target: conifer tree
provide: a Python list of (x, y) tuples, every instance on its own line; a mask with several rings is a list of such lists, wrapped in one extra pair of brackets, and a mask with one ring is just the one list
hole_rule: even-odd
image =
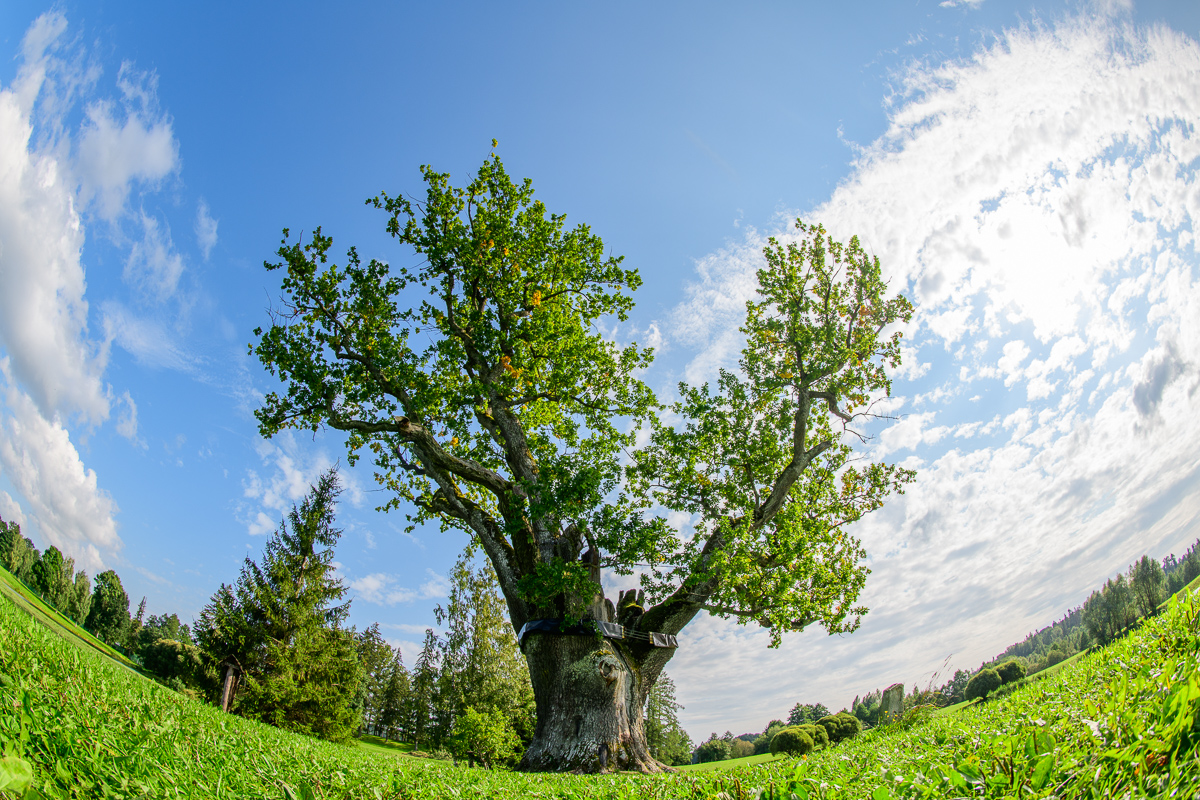
[(377, 622), (360, 632), (355, 633), (355, 648), (364, 673), (364, 679), (360, 687), (359, 702), (362, 712), (364, 729), (377, 735), (383, 709), (385, 690), (391, 675), (391, 667), (395, 657), (392, 647), (384, 640)]
[(422, 649), (417, 659), (412, 679), (412, 684), (406, 716), (408, 732), (417, 750), (436, 736), (437, 721), (436, 717), (439, 651), (437, 638), (432, 629), (427, 629)]
[(221, 586), (197, 621), (197, 636), (211, 659), (217, 662), (234, 656), (244, 671), (243, 685), (235, 709), (238, 713), (281, 727), (336, 741), (347, 740), (359, 725), (357, 698), (362, 676), (352, 632), (342, 627), (350, 602), (338, 603), (348, 590), (334, 576), (333, 549), (342, 531), (333, 527), (336, 500), (339, 490), (336, 467), (325, 473), (291, 512), (266, 545), (260, 564), (247, 557), (235, 587)]
[(379, 715), (379, 729), (377, 733), (387, 739), (400, 740), (407, 738), (409, 731), (407, 727), (406, 711), (410, 705), (411, 686), (409, 674), (403, 663), (400, 647), (394, 649), (394, 656), (389, 666), (387, 679), (384, 689)]
[(677, 712), (685, 708), (676, 700), (674, 683), (669, 676), (663, 673), (650, 691), (646, 709), (645, 728), (648, 746), (653, 757), (667, 765), (683, 765), (689, 763), (693, 745), (688, 735), (679, 722)]

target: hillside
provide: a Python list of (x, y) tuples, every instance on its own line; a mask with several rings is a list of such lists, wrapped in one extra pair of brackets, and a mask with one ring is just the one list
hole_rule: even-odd
[(36, 619), (5, 592), (0, 599), (0, 704), (20, 711), (0, 717), (0, 745), (8, 755), (0, 764), (0, 785), (23, 790), (27, 775), (43, 796), (381, 798), (501, 797), (630, 798), (711, 796), (720, 790), (740, 800), (788, 786), (800, 796), (833, 798), (954, 797), (970, 792), (972, 784), (990, 797), (1043, 796), (1053, 788), (1059, 797), (1112, 796), (1132, 790), (1137, 797), (1156, 791), (1190, 794), (1200, 787), (1200, 753), (1191, 729), (1200, 716), (1200, 603), (1191, 595), (1125, 638), (1001, 700), (971, 706), (956, 714), (919, 716), (797, 761), (788, 759), (726, 771), (650, 777), (630, 776), (525, 775), (408, 758), (318, 741), (231, 716), (144, 679), (90, 647), (79, 647)]

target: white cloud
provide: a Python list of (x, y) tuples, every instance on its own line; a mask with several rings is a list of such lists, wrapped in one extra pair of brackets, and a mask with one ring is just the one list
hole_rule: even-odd
[(187, 372), (196, 370), (199, 365), (197, 359), (183, 350), (174, 334), (161, 322), (153, 318), (138, 316), (123, 305), (115, 301), (106, 301), (101, 304), (102, 323), (105, 333), (106, 341), (115, 343), (134, 356), (138, 363), (146, 366), (161, 367)]
[[(688, 710), (681, 716), (694, 734), (716, 729), (755, 730), (799, 700), (840, 707), (858, 693), (927, 676), (952, 652), (953, 666), (971, 668), (1083, 601), (1090, 590), (1144, 552), (1160, 557), (1200, 536), (1200, 469), (1193, 447), (1200, 438), (1200, 285), (1196, 235), (1200, 212), (1200, 83), (1200, 45), (1167, 28), (1136, 29), (1120, 19), (1091, 16), (1009, 31), (967, 60), (910, 68), (883, 138), (863, 149), (852, 174), (822, 206), (796, 216), (823, 222), (840, 239), (855, 234), (880, 258), (888, 279), (918, 300), (910, 347), (929, 355), (934, 368), (897, 376), (898, 396), (944, 398), (935, 411), (915, 413), (879, 433), (871, 457), (920, 450), (917, 483), (854, 528), (870, 555), (871, 574), (863, 599), (872, 610), (857, 633), (832, 639), (810, 631), (769, 652), (764, 635), (705, 617), (684, 632), (678, 656), (668, 666)], [(702, 260), (696, 285), (673, 319), (700, 343), (692, 371), (736, 359), (736, 328), (765, 236), (754, 232), (741, 244)], [(760, 674), (774, 674), (781, 688), (762, 690)], [(721, 697), (707, 691), (721, 662)]]
[(432, 628), (436, 631), (438, 629), (434, 626), (422, 625), (403, 623), (380, 623), (380, 627), (384, 629), (395, 630), (405, 633), (417, 635), (424, 635), (426, 630)]
[(121, 546), (115, 519), (118, 507), (108, 493), (99, 488), (96, 472), (85, 467), (66, 429), (60, 423), (47, 421), (31, 398), (9, 385), (3, 394), (10, 414), (0, 417), (0, 465), (11, 483), (25, 500), (42, 537), (93, 570), (102, 564), (100, 549), (114, 551)]
[(101, 379), (107, 359), (106, 348), (88, 337), (84, 271), (79, 259), (85, 235), (76, 208), (67, 168), (50, 149), (38, 152), (32, 143), (34, 106), (52, 63), (46, 51), (65, 30), (65, 19), (51, 13), (38, 19), (24, 40), (25, 60), (12, 84), (0, 92), (0, 337), (13, 374), (47, 417), (59, 412), (78, 413), (91, 424), (101, 423), (109, 416), (109, 400)]
[(996, 365), (1005, 376), (1004, 386), (1010, 386), (1022, 377), (1022, 372), (1020, 365), (1031, 352), (1023, 341), (1017, 340), (1006, 343), (1003, 348), (1003, 354)]
[(755, 271), (760, 265), (762, 248), (766, 242), (752, 227), (747, 230), (745, 246), (727, 248), (697, 262), (697, 281), (685, 287), (686, 300), (677, 307), (672, 315), (669, 340), (685, 343), (701, 351), (685, 368), (685, 381), (695, 384), (715, 378), (720, 367), (735, 368), (744, 338), (737, 328), (744, 321), (746, 301), (755, 298), (756, 284)]
[[(256, 448), (263, 464), (271, 469), (271, 474), (265, 479), (253, 470), (248, 470), (243, 483), (243, 496), (264, 508), (276, 512), (279, 519), (316, 484), (320, 476), (330, 468), (334, 463), (324, 451), (300, 448), (289, 431), (269, 441), (259, 440)], [(251, 535), (259, 535), (273, 531), (277, 525), (263, 510), (241, 507), (240, 513)], [(343, 467), (338, 475), (342, 490), (341, 500), (347, 500), (357, 508), (365, 501), (365, 494), (351, 472)]]
[[(70, 112), (95, 85), (99, 70), (83, 68), (82, 50), (61, 47), (68, 25), (60, 13), (39, 16), (22, 41), (22, 62), (12, 83), (0, 90), (0, 368), (5, 383), (0, 410), (0, 465), (28, 511), (30, 524), (41, 536), (93, 569), (101, 566), (101, 551), (114, 552), (121, 544), (115, 520), (118, 504), (100, 487), (96, 474), (83, 464), (66, 423), (75, 418), (92, 427), (109, 419), (115, 397), (103, 380), (113, 333), (100, 342), (90, 338), (84, 264), (80, 261), (86, 234), (79, 212), (94, 198), (100, 217), (112, 220), (119, 216), (134, 183), (156, 183), (179, 166), (170, 122), (154, 109), (153, 78), (138, 75), (126, 64), (116, 80), (122, 94), (121, 113), (112, 102), (97, 101), (86, 107), (84, 124), (76, 137), (69, 129)], [(154, 274), (158, 292), (173, 290), (179, 272), (161, 246), (155, 253), (144, 249), (130, 264)], [(137, 443), (137, 407), (127, 391), (119, 400), (122, 411), (116, 431)], [(143, 247), (156, 241), (150, 224)], [(15, 499), (7, 498), (10, 509), (20, 510)]]
[(148, 298), (161, 302), (174, 295), (184, 268), (182, 257), (174, 248), (169, 229), (155, 218), (142, 212), (140, 216), (143, 238), (132, 246), (124, 268), (123, 276), (126, 282), (132, 285)]
[(119, 435), (129, 440), (135, 445), (143, 449), (147, 447), (146, 443), (138, 437), (138, 412), (136, 403), (127, 390), (121, 395), (124, 410), (117, 422), (116, 429)]
[(156, 75), (138, 72), (127, 62), (121, 65), (117, 83), (123, 95), (120, 105), (111, 101), (97, 101), (86, 109), (87, 121), (80, 135), (77, 160), (81, 183), (81, 198), (86, 202), (94, 199), (98, 215), (111, 222), (122, 215), (133, 183), (138, 182), (153, 185), (179, 169), (178, 147), (169, 118), (156, 109)]
[(27, 520), (20, 506), (6, 491), (0, 490), (0, 518), (9, 523), (15, 523), (23, 528), (27, 525)]
[(450, 587), (446, 578), (430, 569), (426, 569), (429, 579), (421, 585), (419, 589), (414, 590), (401, 586), (396, 576), (384, 573), (374, 573), (348, 582), (348, 587), (355, 592), (357, 598), (369, 603), (389, 606), (411, 602), (418, 599), (434, 599), (446, 597)]
[(198, 204), (197, 215), (194, 227), (194, 231), (204, 259), (207, 261), (218, 240), (218, 221), (211, 217), (209, 207), (203, 199)]
[(922, 445), (934, 445), (953, 431), (947, 426), (930, 426), (936, 415), (936, 411), (906, 415), (899, 421), (883, 430), (878, 437), (879, 441), (871, 451), (878, 458), (900, 451), (914, 449)]

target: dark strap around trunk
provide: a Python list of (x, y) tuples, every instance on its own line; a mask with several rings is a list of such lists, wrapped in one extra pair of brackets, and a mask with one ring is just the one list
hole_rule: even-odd
[(564, 619), (559, 619), (539, 619), (527, 621), (521, 629), (518, 635), (519, 646), (523, 647), (524, 641), (529, 634), (538, 633), (557, 635), (594, 635), (597, 631), (604, 637), (610, 639), (623, 639), (628, 638), (646, 641), (653, 647), (664, 648), (678, 648), (676, 636), (657, 632), (643, 632), (629, 630), (618, 624), (592, 620), (584, 620), (579, 624), (571, 626), (564, 626)]

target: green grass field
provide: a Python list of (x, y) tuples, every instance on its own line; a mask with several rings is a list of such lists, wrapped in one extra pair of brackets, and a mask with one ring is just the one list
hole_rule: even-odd
[(1048, 797), (1194, 797), (1200, 786), (1200, 600), (1191, 595), (1129, 636), (1003, 698), (942, 715), (927, 715), (912, 725), (881, 728), (804, 758), (724, 765), (723, 770), (686, 770), (664, 776), (525, 775), (402, 756), (403, 748), (371, 740), (351, 746), (333, 745), (232, 716), (177, 694), (122, 667), (94, 647), (64, 638), (65, 625), (47, 626), (33, 603), (13, 601), (10, 592), (0, 592), (0, 792), (4, 797), (53, 798), (377, 798), (706, 798), (803, 798)]
[(368, 752), (386, 754), (396, 756), (404, 756), (414, 752), (414, 744), (396, 742), (369, 735), (362, 735), (357, 740), (359, 748)]
[(97, 651), (124, 666), (136, 670), (136, 665), (125, 656), (95, 637), (90, 633), (46, 603), (36, 594), (5, 569), (0, 568), (0, 593), (66, 640), (79, 646)]
[(783, 759), (787, 757), (766, 753), (740, 758), (682, 766), (678, 768), (681, 772), (693, 773), (729, 770)]

